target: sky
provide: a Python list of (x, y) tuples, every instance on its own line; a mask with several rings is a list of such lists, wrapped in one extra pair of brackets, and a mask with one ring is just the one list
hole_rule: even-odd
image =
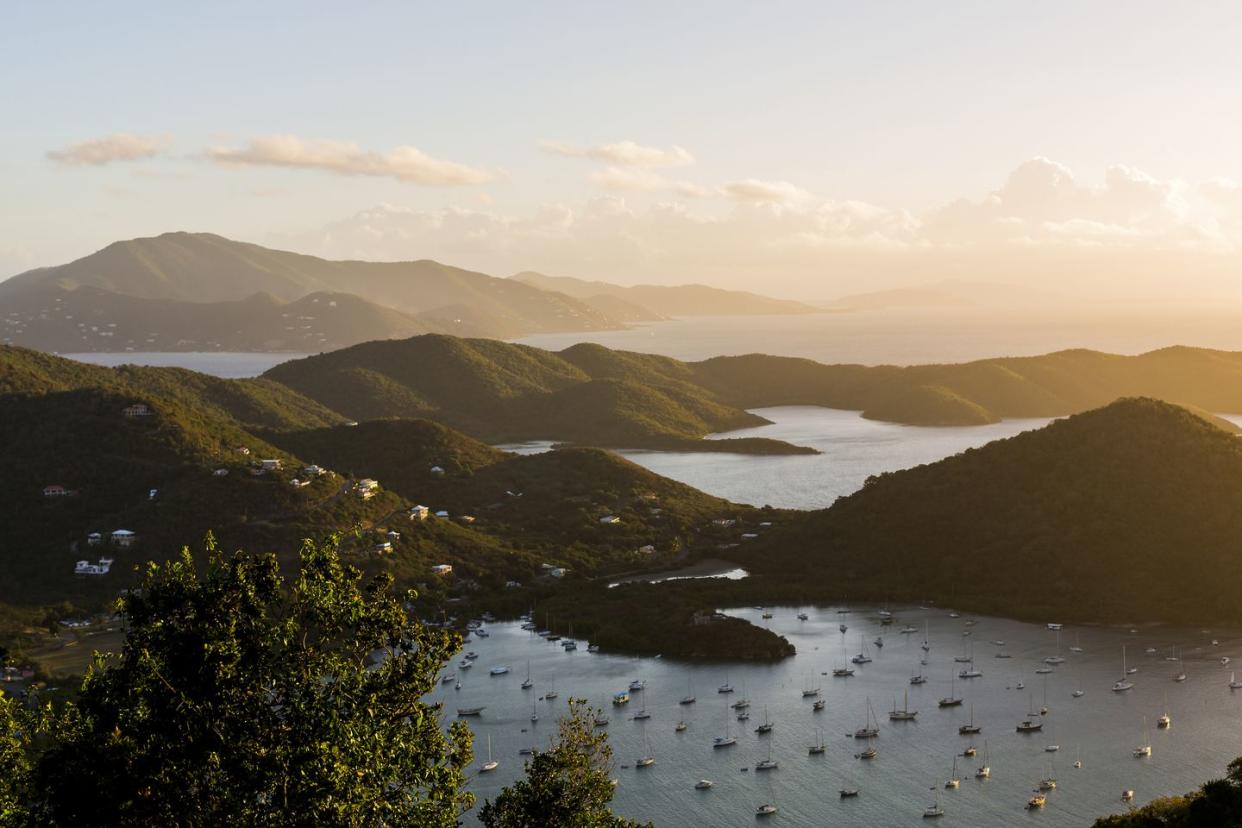
[(1230, 2), (915, 3), (549, 2), (531, 3), (31, 3), (8, 6), (1, 29), (0, 277), (77, 258), (113, 241), (175, 230), (203, 231), (334, 258), (434, 259), (503, 276), (524, 270), (629, 283), (703, 282), (801, 298), (821, 298), (950, 279), (1016, 284), (1084, 296), (1166, 301), (1170, 296), (1242, 299), (1242, 114), (1236, 85), (1242, 76), (1242, 7)]

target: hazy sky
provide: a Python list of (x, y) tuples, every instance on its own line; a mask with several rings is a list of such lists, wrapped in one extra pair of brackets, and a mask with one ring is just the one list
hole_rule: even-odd
[(1242, 258), (1242, 5), (1235, 3), (692, 3), (647, 3), (26, 3), (7, 6), (0, 30), (2, 127), (0, 134), (0, 276), (78, 257), (113, 240), (182, 229), (206, 231), (336, 257), (437, 259), (502, 275), (525, 269), (630, 282), (708, 281), (812, 298), (955, 277), (1078, 289), (1239, 293)]

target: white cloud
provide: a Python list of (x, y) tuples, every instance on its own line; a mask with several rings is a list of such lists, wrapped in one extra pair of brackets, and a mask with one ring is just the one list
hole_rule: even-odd
[(782, 181), (771, 182), (754, 179), (746, 179), (727, 183), (721, 187), (721, 192), (725, 197), (738, 201), (758, 204), (767, 203), (784, 203), (796, 201), (805, 201), (811, 197), (808, 192), (788, 182)]
[(244, 148), (215, 147), (208, 149), (206, 155), (212, 161), (229, 166), (269, 166), (319, 170), (348, 175), (387, 177), (428, 186), (452, 186), (478, 184), (491, 180), (494, 176), (486, 171), (459, 163), (434, 158), (412, 146), (399, 146), (385, 154), (363, 150), (353, 143), (329, 141), (305, 141), (291, 134), (253, 138)]
[(647, 169), (611, 166), (591, 173), (590, 180), (598, 186), (609, 191), (640, 191), (653, 192), (666, 191), (688, 198), (702, 198), (714, 194), (709, 189), (690, 182), (673, 180)]
[(669, 167), (686, 166), (694, 163), (694, 157), (682, 147), (675, 145), (665, 148), (646, 146), (628, 140), (614, 143), (585, 146), (578, 146), (560, 142), (544, 141), (540, 146), (548, 153), (569, 157), (585, 158), (616, 165), (643, 167)]
[(61, 149), (48, 151), (46, 155), (48, 159), (66, 166), (101, 166), (120, 161), (133, 161), (150, 159), (155, 157), (171, 144), (171, 138), (167, 136), (144, 136), (127, 133), (117, 133), (105, 137), (86, 140)]

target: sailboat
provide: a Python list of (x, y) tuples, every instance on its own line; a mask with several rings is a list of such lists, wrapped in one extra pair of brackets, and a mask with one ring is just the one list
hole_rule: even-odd
[(958, 775), (956, 759), (958, 757), (954, 754), (951, 776), (945, 781), (944, 786), (945, 789), (958, 789), (960, 786), (960, 779)]
[(1123, 644), (1123, 671), (1121, 677), (1113, 684), (1112, 689), (1115, 692), (1122, 692), (1127, 691), (1133, 688), (1134, 684), (1126, 678), (1127, 674), (1126, 661), (1126, 648)]
[(743, 692), (743, 696), (737, 700), (731, 705), (734, 710), (744, 710), (750, 706), (750, 702), (746, 694), (746, 684), (744, 680)]
[(940, 803), (940, 799), (939, 790), (933, 786), (931, 789), (935, 794), (935, 801), (924, 809), (923, 814), (923, 818), (938, 818), (944, 816), (945, 813)]
[(826, 701), (822, 698), (817, 698), (813, 703), (812, 708), (814, 712), (818, 712), (823, 711), (826, 705)]
[(938, 702), (938, 707), (942, 708), (959, 706), (963, 703), (963, 699), (955, 696), (955, 679), (951, 673), (951, 691), (949, 696), (942, 698)]
[(768, 803), (769, 804), (764, 804), (757, 807), (755, 812), (757, 816), (768, 816), (777, 813), (778, 809), (776, 805)]
[[(848, 663), (844, 663), (843, 666), (834, 666), (832, 673), (833, 677), (852, 677), (854, 674), (854, 670), (848, 666)], [(843, 658), (848, 658), (846, 648), (846, 643), (843, 636), (841, 644)], [(844, 631), (844, 625), (842, 625)]]
[(976, 769), (975, 776), (976, 778), (983, 779), (990, 778), (991, 772), (989, 761), (989, 755), (988, 744), (985, 740), (984, 759), (983, 764)]
[(1080, 645), (1079, 635), (1076, 631), (1075, 638), (1075, 644), (1068, 648), (1071, 653), (1082, 653), (1083, 649)]
[(1033, 695), (1030, 700), (1031, 702), (1028, 707), (1028, 718), (1019, 723), (1016, 727), (1016, 732), (1021, 733), (1034, 733), (1042, 730), (1043, 724), (1036, 720), (1036, 715), (1033, 709)]
[(973, 657), (967, 654), (967, 640), (964, 636), (962, 642), (963, 646), (961, 655), (954, 656), (954, 661), (958, 663), (969, 663), (973, 661)]
[(734, 692), (733, 686), (729, 683), (727, 673), (726, 675), (726, 679), (724, 683), (718, 687), (718, 693), (725, 694)]
[(878, 755), (878, 751), (871, 743), (871, 737), (868, 737), (868, 747), (854, 756), (861, 760), (874, 760)]
[(979, 734), (981, 731), (981, 726), (974, 725), (973, 718), (973, 703), (970, 710), (970, 723), (959, 726), (959, 735), (968, 735)]
[(866, 706), (866, 716), (864, 726), (855, 730), (852, 736), (856, 739), (862, 738), (869, 739), (878, 735), (878, 721), (875, 717), (874, 710), (868, 696)]
[(536, 701), (532, 696), (532, 712), (529, 720), (533, 723), (537, 722), (539, 718), (536, 707)]
[(1049, 711), (1047, 704), (1047, 677), (1045, 676), (1043, 684), (1043, 699), (1040, 711), (1041, 716), (1047, 715)]
[(1187, 676), (1184, 669), (1184, 663), (1179, 651), (1177, 660), (1179, 665), (1178, 673), (1173, 676), (1173, 681), (1178, 682), (1183, 682), (1186, 680)]
[(533, 685), (533, 681), (531, 676), (530, 663), (528, 658), (526, 676), (521, 685), (521, 689), (525, 690), (530, 689)]
[(651, 742), (647, 742), (647, 734), (642, 734), (642, 756), (638, 757), (638, 761), (632, 764), (636, 767), (650, 767), (656, 763), (656, 757), (651, 755)]
[(680, 705), (688, 705), (696, 703), (696, 698), (693, 692), (692, 683), (688, 682), (688, 692), (686, 696), (682, 698), (679, 702)]
[(817, 743), (808, 747), (809, 755), (820, 755), (825, 753), (826, 747), (822, 733), (822, 728), (817, 728)]
[(760, 735), (768, 734), (772, 731), (773, 725), (768, 716), (768, 710), (765, 704), (765, 715), (764, 722), (755, 729), (755, 732)]
[(1081, 759), (1081, 748), (1079, 747), (1076, 754), (1076, 760), (1072, 766), (1076, 769), (1083, 769), (1083, 763)]
[(873, 660), (868, 655), (864, 636), (860, 633), (860, 652), (851, 658), (850, 661), (855, 664), (860, 665), (869, 663)]
[(643, 721), (651, 718), (651, 714), (646, 710), (645, 703), (645, 698), (640, 710), (631, 718), (636, 721)]
[(756, 771), (771, 770), (778, 769), (779, 763), (771, 757), (771, 743), (769, 740), (768, 745), (768, 754), (766, 759), (763, 759), (756, 763), (755, 768)]
[(1057, 782), (1051, 760), (1048, 767), (1048, 774), (1038, 782), (1038, 787), (1039, 791), (1044, 792), (1054, 790), (1057, 786)]
[(802, 690), (802, 697), (817, 697), (820, 693), (820, 689), (818, 686), (814, 687), (810, 687), (810, 677), (808, 674), (808, 680), (807, 685), (804, 686)]
[(1150, 733), (1146, 717), (1144, 717), (1144, 743), (1136, 747), (1133, 751), (1134, 758), (1147, 758), (1152, 756), (1152, 747), (1150, 737)]
[(545, 691), (544, 698), (546, 700), (555, 700), (559, 696), (558, 692), (555, 688), (555, 681), (551, 679), (549, 689)]
[(1168, 711), (1167, 696), (1166, 692), (1164, 711), (1161, 716), (1157, 720), (1157, 725), (1158, 729), (1169, 729), (1171, 726), (1171, 717)]
[(921, 685), (927, 682), (927, 678), (923, 675), (921, 671), (916, 674), (912, 672), (909, 684), (914, 685)]
[(715, 737), (713, 741), (713, 748), (721, 748), (736, 745), (736, 738), (732, 737), (729, 732), (729, 712), (726, 706), (725, 727), (725, 731), (724, 735)]
[(917, 711), (910, 711), (908, 708), (908, 690), (903, 693), (903, 706), (900, 710), (896, 707), (895, 698), (893, 708), (889, 715), (890, 721), (911, 721), (915, 719), (917, 715)]
[(924, 637), (923, 641), (921, 645), (921, 649), (925, 652), (930, 652), (930, 647), (928, 631), (928, 623), (925, 619), (925, 624)]
[(683, 720), (680, 720), (675, 726), (675, 732), (681, 733), (685, 731), (688, 727), (687, 723)]
[(1056, 665), (1064, 663), (1065, 659), (1061, 654), (1061, 632), (1059, 628), (1057, 631), (1057, 650), (1056, 655), (1043, 658), (1043, 663), (1051, 665)]
[(1232, 690), (1242, 689), (1242, 682), (1238, 682), (1236, 679), (1236, 672), (1231, 672), (1231, 678), (1229, 684), (1229, 688)]
[(488, 734), (488, 761), (480, 767), (480, 772), (490, 772), (495, 770), (498, 766), (498, 762), (493, 759), (492, 754), (492, 743), (491, 734)]

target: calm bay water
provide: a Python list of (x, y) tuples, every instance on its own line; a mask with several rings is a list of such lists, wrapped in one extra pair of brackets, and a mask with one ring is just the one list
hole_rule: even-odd
[[(799, 654), (776, 664), (703, 664), (565, 651), (512, 624), (492, 624), (490, 637), (467, 643), (480, 657), (467, 672), (453, 666), (463, 685), (440, 684), (431, 698), (444, 704), (446, 724), (460, 707), (487, 705), (481, 718), (469, 720), (476, 733), (477, 765), (486, 761), (488, 734), (500, 769), (471, 782), (481, 802), (523, 773), (520, 747), (545, 746), (570, 696), (586, 698), (612, 720), (607, 729), (615, 752), (616, 811), (658, 825), (754, 825), (754, 807), (769, 801), (779, 805), (770, 825), (914, 825), (950, 773), (954, 756), (973, 743), (980, 750), (977, 759), (957, 758), (961, 790), (941, 792), (945, 826), (1088, 825), (1094, 817), (1126, 808), (1119, 799), (1122, 789), (1135, 789), (1137, 805), (1161, 795), (1181, 793), (1222, 774), (1225, 764), (1242, 753), (1242, 692), (1232, 693), (1220, 656), (1242, 657), (1242, 639), (1217, 631), (1210, 633), (1147, 627), (1138, 629), (1065, 628), (1060, 642), (1067, 661), (1045, 679), (1033, 671), (1058, 648), (1056, 634), (1036, 625), (982, 616), (973, 627), (941, 610), (899, 609), (895, 625), (881, 628), (873, 609), (838, 615), (834, 608), (806, 608), (810, 620), (798, 621), (798, 608), (779, 608), (768, 622), (753, 608), (733, 612), (790, 638)], [(939, 709), (935, 701), (948, 694), (967, 630), (982, 677), (955, 683), (963, 707)], [(862, 725), (868, 698), (880, 717), (879, 757), (870, 763), (853, 758), (863, 745), (845, 735)], [(831, 678), (831, 667), (858, 651), (862, 634), (874, 659), (847, 679)], [(1023, 810), (1032, 788), (1050, 772), (1059, 781), (1042, 813)], [(1137, 670), (1134, 690), (1118, 694), (1109, 689), (1121, 672), (1122, 644)], [(1046, 703), (1043, 733), (1018, 735), (1014, 725)], [(889, 722), (886, 714), (907, 692), (916, 722)], [(1184, 648), (1187, 682), (1172, 682), (1177, 665), (1164, 660), (1174, 645)], [(635, 678), (647, 683), (624, 708), (608, 703)], [(750, 720), (740, 724), (726, 706), (744, 695), (751, 699)], [(1135, 760), (1130, 751), (1145, 741), (1144, 716), (1151, 727), (1152, 758)], [(726, 719), (738, 746), (713, 750), (712, 738), (724, 733)], [(820, 687), (827, 706), (816, 714), (802, 688)], [(956, 732), (972, 710), (982, 734), (965, 738)], [(974, 779), (986, 742), (992, 779)], [(931, 647), (927, 666), (920, 665), (923, 622), (927, 622)], [(768, 746), (780, 769), (756, 773), (754, 763), (768, 755)], [(769, 737), (753, 733), (766, 710), (776, 726)], [(632, 767), (648, 747), (658, 762), (648, 769)], [(809, 756), (819, 730), (828, 748), (824, 756)], [(1167, 706), (1173, 728), (1157, 731), (1155, 721)], [(858, 799), (840, 800), (840, 787), (859, 787)], [(528, 659), (535, 687), (520, 690)], [(911, 687), (909, 677), (920, 669), (930, 682)], [(508, 675), (491, 677), (487, 670), (502, 664), (512, 668)], [(701, 777), (717, 783), (710, 791), (693, 790)], [(737, 689), (731, 696), (715, 692), (726, 679)], [(644, 722), (631, 719), (644, 706), (653, 716)], [(904, 622), (920, 628), (918, 634), (898, 634)], [(554, 702), (541, 697), (553, 685), (560, 695)], [(677, 704), (690, 691), (698, 697), (694, 705)], [(679, 718), (689, 725), (683, 734), (673, 730)], [(883, 649), (871, 642), (882, 633)]]

